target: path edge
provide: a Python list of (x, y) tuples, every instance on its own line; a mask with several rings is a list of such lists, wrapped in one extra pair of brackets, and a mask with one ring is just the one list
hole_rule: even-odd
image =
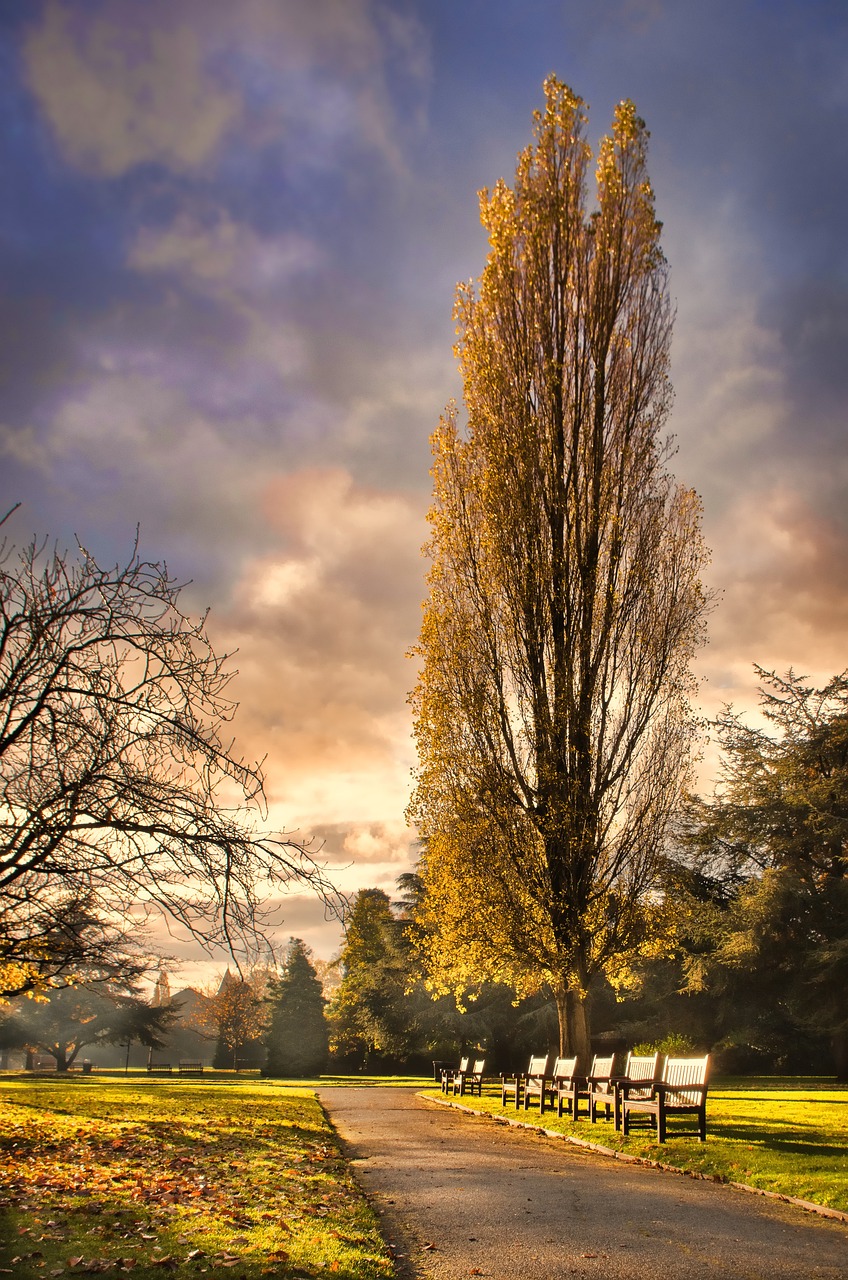
[(792, 1205), (826, 1218), (848, 1223), (848, 1213), (784, 1194), (770, 1191), (739, 1182), (724, 1179), (608, 1148), (602, 1145), (571, 1135), (548, 1129), (538, 1124), (522, 1121), (506, 1116), (500, 1117), (455, 1101), (447, 1097), (435, 1097), (419, 1092), (416, 1096), (423, 1101), (459, 1110), (468, 1114), (484, 1118), (494, 1123), (527, 1130), (566, 1142), (602, 1155), (626, 1162), (645, 1166), (699, 1180), (711, 1182)]

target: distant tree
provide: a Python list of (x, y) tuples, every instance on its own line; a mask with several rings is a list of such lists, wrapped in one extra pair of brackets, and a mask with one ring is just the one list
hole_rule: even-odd
[(413, 913), (420, 890), (420, 878), (411, 872), (397, 880), (402, 895), (396, 903), (381, 889), (364, 889), (355, 896), (346, 924), (345, 940), (338, 959), (342, 978), (332, 997), (328, 1011), (333, 1052), (343, 1057), (356, 1055), (366, 1068), (375, 1055), (401, 1062), (434, 1055), (440, 1058), (461, 1044), (463, 1018), (453, 997), (434, 998), (425, 987), (414, 943)]
[(104, 570), (83, 547), (72, 557), (33, 543), (21, 551), (7, 545), (0, 553), (0, 994), (43, 988), (63, 979), (76, 960), (91, 959), (92, 936), (79, 934), (79, 956), (63, 946), (54, 951), (44, 939), (66, 933), (66, 919), (85, 907), (99, 920), (118, 919), (133, 927), (138, 903), (163, 914), (201, 941), (249, 951), (261, 942), (263, 916), (258, 885), (304, 883), (326, 892), (323, 876), (302, 845), (283, 835), (259, 835), (255, 823), (264, 813), (262, 770), (235, 757), (223, 733), (236, 707), (229, 694), (228, 656), (216, 653), (207, 634), (205, 617), (193, 621), (179, 607), (180, 588), (163, 565), (141, 561), (135, 549), (126, 563)]
[(14, 911), (6, 913), (0, 893), (0, 1003), (12, 996), (76, 985), (83, 976), (88, 981), (99, 981), (94, 975), (114, 976), (117, 965), (132, 979), (150, 965), (150, 957), (143, 952), (146, 935), (144, 919), (128, 921), (124, 924), (106, 920), (96, 907), (96, 895), (69, 898), (59, 895), (44, 900), (28, 915), (26, 928), (20, 930), (13, 921)]
[(300, 938), (292, 938), (289, 944), (284, 969), (280, 978), (269, 983), (268, 997), (270, 1018), (266, 1041), (267, 1055), (263, 1075), (271, 1077), (311, 1077), (320, 1075), (326, 1066), (329, 1050), (329, 1030), (325, 1015), (325, 1001), (320, 980), (311, 959), (311, 953)]
[(346, 923), (345, 938), (340, 954), (341, 980), (329, 1010), (334, 1052), (342, 1056), (358, 1054), (366, 1067), (373, 1054), (405, 1057), (410, 1048), (410, 1007), (407, 990), (409, 975), (409, 946), (404, 937), (404, 926), (394, 915), (390, 897), (381, 889), (363, 889), (355, 897)]
[(687, 964), (690, 990), (719, 992), (723, 1000), (720, 1028), (726, 1037), (776, 1055), (792, 1055), (824, 1038), (830, 1039), (839, 1076), (848, 1079), (848, 671), (817, 689), (791, 671), (784, 676), (756, 667), (762, 683), (760, 705), (764, 725), (751, 724), (729, 707), (714, 724), (723, 753), (721, 775), (712, 801), (694, 801), (690, 809), (688, 852), (696, 875), (708, 874), (717, 887), (709, 907), (695, 903)]
[(99, 972), (91, 975), (91, 981), (52, 991), (49, 997), (34, 1001), (19, 998), (12, 1006), (21, 1044), (54, 1056), (58, 1072), (66, 1072), (84, 1048), (99, 1045), (119, 1045), (134, 1041), (153, 1049), (161, 1048), (168, 1031), (179, 1013), (174, 1006), (152, 1007), (133, 990), (135, 985), (126, 978)]
[(696, 726), (689, 710), (691, 656), (702, 640), (707, 602), (699, 578), (706, 561), (697, 494), (677, 484), (667, 469), (671, 449), (662, 434), (672, 395), (668, 378), (672, 307), (646, 160), (647, 130), (630, 102), (621, 102), (597, 156), (597, 204), (590, 206), (585, 186), (590, 158), (581, 99), (553, 77), (545, 82), (546, 108), (535, 116), (535, 143), (519, 156), (514, 189), (501, 182), (481, 195), (481, 216), (492, 246), (479, 287), (460, 285), (455, 307), (467, 429), (451, 409), (434, 435), (429, 590), (418, 648), (422, 671), (412, 699), (420, 764), (410, 814), (428, 845), (422, 861), (430, 978), (436, 989), (461, 991), (476, 979), (504, 982), (526, 992), (545, 988), (557, 1004), (561, 1049), (589, 1056), (588, 993), (595, 974), (617, 972), (641, 952), (663, 945), (664, 922), (657, 918), (657, 873), (669, 822), (679, 803)]
[(215, 992), (197, 1013), (215, 1030), (216, 1046), (212, 1066), (217, 1069), (237, 1069), (240, 1059), (258, 1066), (261, 1059), (261, 1043), (267, 1023), (267, 1008), (263, 998), (265, 993), (265, 978), (264, 971), (246, 977), (234, 975), (227, 968)]

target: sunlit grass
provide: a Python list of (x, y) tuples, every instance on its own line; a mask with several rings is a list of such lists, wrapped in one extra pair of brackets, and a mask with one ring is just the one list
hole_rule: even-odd
[[(537, 1099), (528, 1111), (501, 1106), (500, 1087), (484, 1086), (484, 1097), (455, 1100), (499, 1118), (517, 1119), (620, 1151), (728, 1181), (744, 1183), (754, 1187), (848, 1212), (848, 1091), (816, 1081), (774, 1080), (723, 1081), (709, 1092), (707, 1112), (707, 1142), (701, 1145), (695, 1137), (674, 1136), (677, 1130), (694, 1128), (694, 1116), (669, 1118), (670, 1140), (660, 1146), (646, 1129), (631, 1132), (626, 1139), (603, 1119), (592, 1125), (585, 1117), (574, 1123), (548, 1110), (540, 1119)], [(434, 1088), (431, 1096), (443, 1096)]]
[(261, 1082), (215, 1083), (108, 1081), (93, 1079), (9, 1080), (0, 1089), (0, 1268), (20, 1279), (96, 1273), (129, 1273), (141, 1280), (170, 1274), (181, 1280), (200, 1275), (304, 1277), (335, 1276), (345, 1280), (376, 1280), (394, 1273), (373, 1212), (351, 1178), (335, 1138), (313, 1093)]

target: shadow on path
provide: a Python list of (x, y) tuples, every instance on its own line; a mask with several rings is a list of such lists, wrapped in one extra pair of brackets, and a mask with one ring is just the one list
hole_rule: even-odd
[(405, 1089), (319, 1088), (319, 1096), (347, 1148), (359, 1180), (382, 1215), (386, 1234), (403, 1256), (400, 1266), (402, 1276), (446, 1280), (477, 1275), (504, 1280), (557, 1280), (561, 1277), (601, 1277), (605, 1280), (848, 1280), (848, 1226), (809, 1215), (802, 1210), (715, 1184), (621, 1162), (546, 1137), (493, 1124), (426, 1103)]

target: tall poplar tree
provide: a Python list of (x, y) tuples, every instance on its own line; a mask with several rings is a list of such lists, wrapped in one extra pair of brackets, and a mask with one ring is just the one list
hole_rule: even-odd
[(412, 696), (420, 766), (410, 812), (427, 844), (422, 869), (426, 960), (433, 987), (457, 990), (483, 977), (551, 991), (559, 1012), (561, 1048), (589, 1055), (587, 991), (595, 973), (616, 974), (633, 954), (655, 943), (663, 930), (655, 887), (658, 855), (686, 773), (693, 738), (691, 656), (703, 637), (708, 600), (699, 580), (707, 556), (700, 533), (700, 499), (668, 474), (670, 446), (663, 433), (671, 397), (668, 371), (672, 313), (654, 200), (645, 165), (648, 132), (629, 101), (621, 103), (597, 154), (597, 204), (590, 209), (586, 188), (590, 160), (582, 101), (554, 77), (545, 81), (545, 109), (534, 114), (534, 142), (518, 158), (514, 189), (502, 181), (481, 193), (481, 216), (491, 247), (480, 284), (459, 286), (455, 310), (467, 425), (449, 408), (434, 436), (429, 589), (418, 649), (422, 672)]

